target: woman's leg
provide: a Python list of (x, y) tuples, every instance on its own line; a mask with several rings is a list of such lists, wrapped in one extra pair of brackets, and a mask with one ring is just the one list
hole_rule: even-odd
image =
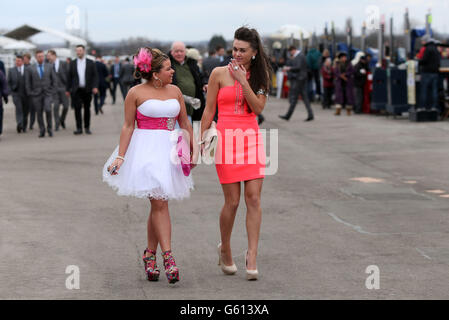
[[(163, 252), (171, 250), (171, 224), (168, 207), (168, 202), (163, 200), (151, 200), (151, 207), (150, 220), (148, 224), (148, 228), (149, 232), (148, 237), (149, 245), (154, 246), (154, 243), (156, 243), (155, 247), (157, 248), (157, 243), (159, 243), (162, 251)], [(156, 237), (155, 239), (151, 234), (151, 230)]]
[(221, 250), (223, 263), (227, 266), (233, 265), (230, 241), (233, 227), (237, 210), (239, 204), (240, 198), (241, 182), (226, 184), (222, 184), (223, 193), (224, 193), (225, 202), (220, 215), (220, 223), (221, 241), (222, 245)]
[(245, 181), (245, 188), (244, 192), (245, 196), (245, 200), (247, 207), (246, 225), (248, 238), (248, 252), (247, 269), (254, 270), (257, 268), (256, 263), (257, 252), (260, 230), (262, 217), (261, 202), (261, 194), (263, 179), (255, 179), (253, 180)]
[[(152, 223), (152, 216), (153, 206), (151, 206), (147, 224), (147, 241), (148, 247), (146, 247), (150, 250), (157, 251), (158, 241), (156, 231)], [(147, 252), (147, 256), (151, 256), (151, 253)]]

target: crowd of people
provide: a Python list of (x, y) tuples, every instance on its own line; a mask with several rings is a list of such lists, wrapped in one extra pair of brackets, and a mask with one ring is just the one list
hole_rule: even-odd
[[(277, 59), (274, 55), (271, 60), (273, 68), (277, 76), (282, 79), (284, 73), (286, 73), (289, 84), (289, 109), (285, 115), (279, 115), (280, 118), (288, 121), (291, 117), (295, 109), (300, 95), (305, 105), (308, 115), (305, 121), (310, 121), (314, 120), (314, 114), (311, 105), (311, 101), (320, 100), (323, 109), (330, 109), (333, 104), (337, 105), (335, 115), (340, 115), (342, 108), (346, 109), (349, 116), (353, 110), (356, 113), (361, 113), (363, 105), (365, 85), (370, 71), (370, 62), (372, 58), (370, 54), (362, 52), (358, 52), (353, 60), (349, 60), (346, 52), (339, 52), (333, 61), (328, 50), (324, 49), (322, 53), (314, 48), (309, 49), (307, 53), (304, 53), (295, 46), (288, 47), (288, 59)], [(282, 90), (282, 81), (278, 83), (278, 91)]]
[[(66, 120), (70, 105), (74, 111), (76, 124), (75, 135), (86, 134), (91, 134), (91, 103), (94, 99), (95, 115), (102, 114), (107, 93), (109, 90), (114, 104), (116, 100), (116, 91), (119, 87), (124, 100), (129, 89), (140, 81), (134, 79), (134, 67), (129, 58), (122, 61), (117, 56), (114, 62), (106, 63), (101, 56), (97, 56), (95, 61), (86, 58), (86, 48), (80, 44), (76, 49), (76, 59), (60, 59), (54, 50), (43, 51), (38, 49), (35, 53), (35, 62), (31, 64), (32, 58), (31, 54), (16, 55), (15, 66), (6, 71), (0, 69), (0, 89), (3, 100), (8, 103), (10, 95), (15, 106), (16, 129), (19, 134), (33, 129), (37, 118), (39, 130), (39, 137), (43, 138), (47, 133), (50, 138), (61, 127), (66, 130)], [(3, 106), (0, 102), (0, 136), (3, 128)]]
[[(76, 49), (77, 59), (60, 59), (54, 50), (43, 51), (38, 49), (35, 53), (35, 63), (31, 63), (32, 58), (29, 53), (16, 56), (15, 65), (6, 72), (0, 68), (0, 90), (3, 101), (7, 102), (10, 95), (15, 106), (16, 124), (17, 132), (22, 133), (33, 129), (36, 117), (39, 127), (39, 137), (53, 136), (53, 131), (58, 131), (60, 127), (66, 128), (65, 122), (70, 105), (74, 111), (76, 123), (75, 136), (84, 133), (91, 134), (90, 107), (93, 99), (95, 115), (102, 114), (108, 91), (112, 100), (112, 104), (116, 104), (118, 87), (124, 101), (130, 88), (142, 82), (134, 77), (135, 67), (128, 56), (122, 61), (118, 55), (111, 61), (105, 61), (102, 56), (97, 56), (95, 61), (86, 58), (86, 51), (84, 45), (78, 45)], [(200, 104), (198, 108), (186, 101), (187, 111), (190, 121), (200, 121), (205, 104), (205, 98), (209, 76), (215, 67), (227, 65), (231, 60), (232, 50), (227, 52), (223, 46), (217, 45), (215, 49), (210, 51), (208, 56), (203, 59), (196, 48), (187, 47), (183, 42), (174, 42), (168, 54), (175, 72), (172, 82), (180, 88), (184, 96), (188, 96), (199, 100)], [(0, 102), (0, 136), (2, 132), (3, 116), (3, 106)]]
[[(290, 46), (287, 51), (288, 57), (283, 56), (278, 49), (271, 57), (271, 63), (276, 79), (277, 95), (279, 99), (285, 87), (283, 79), (285, 74), (289, 82), (289, 108), (286, 114), (278, 116), (285, 120), (289, 120), (294, 112), (300, 94), (309, 116), (304, 121), (310, 121), (315, 118), (311, 106), (311, 101), (320, 100), (323, 109), (330, 109), (335, 104), (335, 115), (339, 116), (344, 108), (349, 116), (353, 112), (358, 114), (363, 112), (363, 106), (370, 103), (370, 89), (367, 85), (370, 74), (374, 73), (371, 54), (359, 50), (351, 60), (346, 52), (339, 52), (332, 58), (328, 49), (320, 51), (315, 48), (309, 48), (306, 52), (302, 52), (294, 46)], [(428, 36), (423, 36), (422, 41), (422, 46), (415, 58), (419, 63), (420, 83), (418, 108), (438, 109), (438, 91), (442, 86), (441, 76), (439, 76), (440, 60), (449, 57), (449, 50), (437, 46), (436, 41)]]
[[(85, 47), (81, 45), (76, 48), (77, 59), (59, 59), (54, 50), (47, 50), (46, 55), (39, 49), (35, 54), (35, 63), (31, 65), (31, 55), (27, 53), (16, 57), (15, 65), (6, 72), (0, 61), (0, 94), (3, 99), (0, 103), (0, 136), (2, 132), (3, 116), (3, 100), (6, 104), (10, 95), (15, 106), (16, 126), (18, 134), (33, 129), (36, 118), (39, 126), (39, 137), (44, 137), (46, 132), (50, 136), (61, 127), (65, 129), (65, 122), (70, 105), (74, 110), (76, 122), (75, 134), (91, 134), (90, 125), (90, 105), (93, 98), (95, 115), (102, 114), (107, 92), (109, 92), (112, 99), (112, 105), (116, 103), (117, 91), (118, 87), (124, 100), (130, 88), (142, 82), (134, 77), (135, 67), (128, 57), (122, 60), (117, 56), (112, 60), (106, 62), (101, 56), (97, 56), (95, 61), (86, 58)], [(287, 49), (288, 55), (279, 54), (281, 50), (273, 50), (270, 58), (272, 75), (278, 82), (271, 85), (278, 88), (276, 97), (280, 98), (285, 84), (282, 78), (286, 77), (289, 81), (289, 107), (287, 113), (278, 117), (288, 121), (291, 117), (301, 96), (308, 114), (305, 121), (315, 120), (311, 102), (316, 100), (321, 101), (323, 109), (330, 109), (335, 104), (335, 115), (341, 115), (341, 110), (345, 108), (349, 116), (352, 112), (361, 113), (366, 102), (368, 76), (373, 72), (371, 63), (372, 55), (359, 51), (351, 61), (346, 52), (337, 53), (333, 60), (328, 49), (320, 50), (312, 47), (303, 52), (295, 46), (291, 46)], [(203, 58), (197, 49), (187, 46), (182, 42), (173, 42), (168, 54), (175, 72), (173, 81), (181, 90), (184, 95), (200, 100), (199, 106), (195, 106), (186, 100), (187, 113), (190, 121), (199, 121), (206, 103), (205, 99), (210, 75), (216, 67), (229, 65), (232, 58), (232, 49), (226, 51), (222, 45), (218, 45)], [(420, 61), (421, 87), (419, 105), (436, 107), (437, 101), (439, 59), (447, 56), (448, 50), (437, 49), (433, 40), (426, 36), (422, 38), (422, 47), (415, 57)], [(265, 120), (261, 113), (258, 117), (259, 125)]]

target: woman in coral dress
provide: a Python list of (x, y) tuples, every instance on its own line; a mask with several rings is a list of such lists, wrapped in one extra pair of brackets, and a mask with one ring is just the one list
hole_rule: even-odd
[[(170, 59), (158, 49), (142, 48), (134, 59), (137, 78), (144, 78), (148, 82), (132, 87), (125, 98), (125, 118), (120, 137), (120, 143), (106, 162), (103, 169), (103, 180), (116, 190), (119, 195), (130, 196), (149, 199), (152, 204), (147, 226), (148, 245), (143, 254), (143, 260), (148, 281), (158, 281), (160, 271), (156, 263), (156, 252), (158, 245), (161, 247), (165, 273), (170, 284), (179, 281), (179, 271), (174, 259), (171, 249), (171, 225), (168, 207), (168, 200), (189, 197), (193, 184), (190, 174), (191, 164), (185, 162), (185, 156), (190, 157), (189, 153), (193, 147), (192, 143), (187, 142), (192, 135), (192, 127), (188, 119), (182, 94), (178, 87), (171, 84), (174, 71), (171, 67)], [(174, 130), (176, 122), (188, 133), (185, 141), (181, 137), (181, 131)]]
[(270, 80), (270, 64), (257, 31), (245, 27), (241, 27), (235, 31), (233, 46), (233, 59), (228, 66), (215, 68), (209, 78), (207, 97), (207, 103), (201, 122), (201, 134), (210, 127), (218, 105), (218, 120), (217, 124), (218, 140), (215, 162), (217, 174), (223, 190), (225, 202), (221, 212), (220, 219), (221, 242), (218, 246), (219, 265), (225, 274), (235, 274), (237, 269), (232, 258), (230, 243), (232, 230), (240, 199), (241, 182), (244, 182), (244, 192), (247, 209), (246, 225), (248, 237), (248, 249), (245, 258), (247, 280), (255, 280), (258, 276), (256, 261), (261, 222), (261, 209), (260, 202), (262, 186), (265, 173), (265, 152), (262, 138), (257, 121), (257, 117), (263, 110), (267, 99)]

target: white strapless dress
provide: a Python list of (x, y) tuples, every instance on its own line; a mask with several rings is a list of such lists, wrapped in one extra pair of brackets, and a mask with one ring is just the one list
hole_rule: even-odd
[[(118, 195), (161, 200), (182, 199), (190, 196), (190, 192), (194, 186), (192, 177), (184, 175), (180, 163), (176, 157), (176, 146), (179, 130), (145, 129), (135, 128), (125, 155), (125, 160), (119, 170), (117, 175), (112, 176), (107, 169), (117, 156), (119, 147), (117, 146), (103, 167), (103, 181), (107, 183), (116, 191)], [(180, 106), (177, 99), (162, 100), (150, 99), (141, 104), (137, 109), (143, 117), (160, 118), (172, 118), (177, 117), (180, 111)]]

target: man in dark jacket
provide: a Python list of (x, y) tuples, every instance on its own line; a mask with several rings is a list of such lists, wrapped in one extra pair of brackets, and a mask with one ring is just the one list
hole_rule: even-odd
[[(306, 57), (308, 69), (309, 69), (309, 82), (314, 81), (315, 85), (315, 95), (316, 93), (317, 98), (321, 98), (321, 92), (320, 71), (321, 53), (315, 48), (311, 48), (308, 52)], [(311, 93), (312, 101), (314, 101), (313, 91), (311, 91)]]
[(91, 134), (90, 127), (90, 105), (92, 98), (92, 94), (96, 94), (98, 91), (98, 75), (96, 66), (94, 61), (86, 58), (85, 53), (85, 47), (79, 44), (76, 48), (77, 59), (72, 60), (70, 64), (67, 80), (66, 93), (68, 95), (72, 94), (72, 99), (75, 111), (76, 125), (76, 130), (73, 134), (78, 135), (82, 134), (83, 123), (82, 108), (84, 111), (84, 128), (86, 134)]
[[(33, 105), (35, 109), (40, 131), (39, 138), (44, 138), (46, 129), (47, 129), (48, 134), (51, 138), (53, 136), (52, 127), (52, 112), (51, 105), (55, 90), (56, 74), (52, 64), (44, 62), (45, 56), (43, 50), (37, 50), (35, 54), (36, 56), (36, 63), (25, 69), (25, 86), (27, 95), (31, 97)], [(45, 113), (46, 119), (46, 128), (45, 126), (43, 114)]]
[(130, 63), (130, 59), (127, 57), (121, 67), (120, 72), (120, 80), (123, 98), (124, 100), (129, 90), (134, 84), (134, 66)]
[(290, 58), (287, 62), (284, 68), (287, 72), (287, 76), (290, 83), (289, 98), (290, 106), (288, 112), (284, 115), (280, 115), (279, 117), (285, 120), (289, 120), (293, 113), (297, 103), (298, 99), (298, 95), (301, 94), (303, 100), (306, 107), (308, 113), (308, 117), (304, 121), (312, 121), (314, 118), (314, 116), (310, 103), (307, 90), (307, 79), (308, 73), (306, 57), (295, 47), (291, 46), (289, 49)]
[(0, 135), (2, 134), (3, 118), (3, 102), (1, 99), (3, 98), (6, 104), (8, 103), (9, 88), (8, 87), (5, 75), (4, 74), (1, 70), (0, 72)]
[[(33, 104), (33, 100), (31, 96), (27, 96), (28, 98), (28, 104), (29, 124), (29, 129), (32, 130), (35, 122), (36, 117), (36, 113), (35, 108)], [(24, 69), (26, 70), (31, 64), (31, 54), (27, 52), (23, 54)]]
[(202, 64), (203, 70), (202, 77), (203, 75), (203, 84), (207, 86), (209, 78), (214, 68), (218, 67), (220, 64), (220, 60), (216, 55), (216, 51), (212, 50), (211, 50), (208, 57), (204, 59)]
[[(52, 101), (53, 105), (53, 113), (55, 124), (55, 131), (58, 131), (60, 126), (65, 129), (65, 122), (69, 107), (69, 102), (68, 98), (65, 94), (66, 87), (67, 83), (67, 78), (68, 66), (67, 62), (58, 58), (56, 52), (53, 50), (48, 50), (47, 57), (48, 61), (53, 64), (53, 67), (56, 74), (56, 78), (54, 86), (54, 93)], [(62, 115), (60, 112), (60, 105), (63, 105), (62, 111)]]
[(233, 50), (232, 48), (227, 50), (222, 62), (221, 61), (220, 66), (226, 66), (230, 63), (233, 58)]
[(364, 55), (360, 57), (359, 62), (355, 65), (354, 70), (354, 79), (355, 97), (354, 112), (358, 114), (362, 112), (364, 96), (364, 89), (367, 78), (367, 76), (369, 69), (367, 62), (366, 56)]
[[(123, 85), (120, 81), (120, 74), (122, 66), (119, 56), (115, 56), (115, 61), (111, 66), (109, 71), (110, 75), (111, 86), (110, 89), (112, 97), (112, 104), (115, 104), (116, 98), (116, 92), (117, 86), (119, 86), (123, 96), (123, 94), (124, 90), (123, 89)], [(125, 96), (122, 98), (125, 99)]]
[(102, 57), (98, 56), (96, 61), (96, 65), (99, 81), (98, 93), (94, 95), (94, 100), (95, 112), (97, 116), (99, 112), (103, 114), (103, 112), (102, 108), (104, 104), (106, 96), (106, 92), (108, 87), (108, 84), (107, 79), (109, 75), (108, 69), (104, 63), (103, 64)]
[(25, 67), (23, 63), (23, 56), (17, 55), (15, 61), (15, 67), (10, 68), (8, 74), (8, 84), (11, 91), (13, 100), (15, 107), (17, 129), (17, 133), (26, 132), (27, 127), (28, 107), (28, 97), (26, 93), (25, 82)]
[(171, 61), (172, 67), (175, 71), (172, 83), (178, 86), (183, 94), (184, 95), (193, 97), (199, 99), (201, 102), (201, 107), (195, 111), (190, 104), (186, 103), (187, 114), (191, 119), (193, 121), (200, 121), (205, 107), (205, 100), (203, 92), (203, 84), (200, 70), (196, 61), (186, 57), (186, 48), (184, 43), (180, 42), (173, 42), (169, 56)]
[(6, 71), (4, 65), (4, 64), (0, 59), (0, 71), (2, 71), (4, 75), (6, 75)]
[(426, 42), (425, 46), (426, 48), (422, 58), (419, 62), (420, 71), (421, 75), (420, 90), (420, 107), (428, 109), (437, 109), (438, 105), (438, 85), (440, 62), (441, 57), (439, 52), (436, 46), (435, 41), (428, 36), (423, 37), (423, 39)]

